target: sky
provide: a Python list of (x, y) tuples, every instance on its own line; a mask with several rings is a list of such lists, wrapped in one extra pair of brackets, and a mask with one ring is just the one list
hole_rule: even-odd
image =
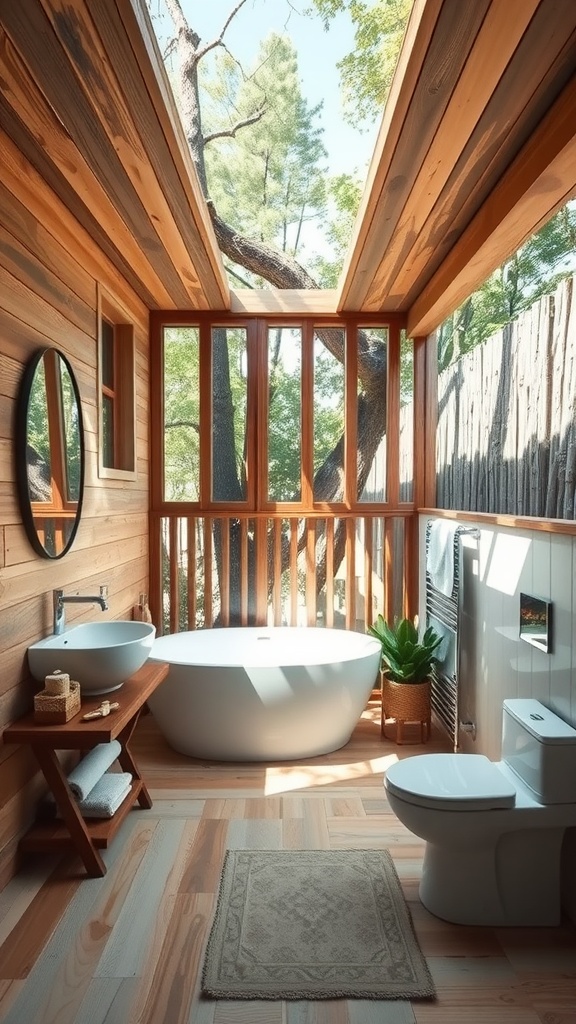
[[(303, 95), (311, 107), (323, 100), (321, 120), (324, 131), (323, 141), (328, 153), (329, 173), (334, 174), (359, 172), (364, 179), (375, 144), (378, 124), (369, 126), (369, 130), (362, 133), (343, 121), (339, 77), (336, 62), (354, 47), (353, 27), (347, 14), (339, 14), (326, 32), (319, 17), (306, 17), (303, 12), (309, 5), (308, 0), (247, 0), (230, 25), (224, 38), (231, 53), (249, 67), (255, 62), (260, 41), (272, 31), (285, 33), (290, 36), (298, 53)], [(217, 37), (238, 0), (180, 0), (190, 25), (200, 34), (203, 44)]]

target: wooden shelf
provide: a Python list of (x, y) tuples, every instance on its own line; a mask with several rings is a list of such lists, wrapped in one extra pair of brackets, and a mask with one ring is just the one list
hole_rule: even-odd
[[(74, 845), (69, 831), (64, 821), (58, 819), (49, 821), (39, 821), (34, 824), (21, 841), (21, 848), (27, 852), (69, 851)], [(111, 819), (84, 819), (86, 830), (94, 847), (98, 849), (106, 849), (114, 837), (138, 798), (143, 787), (142, 781), (138, 780), (131, 786), (131, 790)]]
[[(91, 697), (82, 696), (81, 708), (78, 714), (66, 723), (58, 725), (40, 724), (35, 721), (33, 710), (6, 728), (4, 732), (4, 742), (46, 746), (55, 749), (88, 749), (102, 742), (107, 742), (118, 737), (167, 674), (168, 666), (160, 663), (147, 663), (124, 683), (121, 688), (110, 693)], [(98, 708), (105, 697), (119, 702), (120, 707), (105, 718), (83, 721), (83, 715)]]
[[(107, 848), (133, 806), (138, 802), (141, 807), (150, 808), (153, 803), (129, 750), (128, 745), (146, 700), (167, 675), (168, 666), (160, 663), (147, 663), (114, 693), (120, 707), (105, 718), (84, 721), (82, 716), (98, 707), (103, 696), (82, 699), (80, 713), (63, 725), (46, 725), (35, 722), (33, 712), (24, 716), (4, 730), (4, 742), (30, 745), (54, 796), (63, 820), (37, 821), (21, 841), (22, 849), (39, 852), (77, 849), (90, 876), (101, 877), (107, 872), (98, 850)], [(123, 771), (131, 773), (133, 780), (129, 794), (111, 818), (83, 819), (55, 750), (73, 749), (86, 750), (115, 739), (119, 741), (121, 748), (118, 760)]]

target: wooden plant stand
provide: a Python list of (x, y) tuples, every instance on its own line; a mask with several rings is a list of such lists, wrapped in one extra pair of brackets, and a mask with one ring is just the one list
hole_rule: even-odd
[[(98, 850), (107, 847), (136, 802), (143, 808), (151, 808), (152, 801), (128, 747), (145, 702), (167, 675), (169, 665), (158, 663), (147, 663), (109, 697), (121, 706), (105, 718), (83, 721), (82, 715), (99, 708), (103, 695), (83, 698), (80, 712), (65, 724), (49, 725), (36, 723), (32, 711), (4, 730), (4, 743), (29, 745), (54, 796), (63, 820), (36, 822), (20, 842), (23, 850), (38, 852), (77, 850), (90, 877), (103, 877), (107, 869)], [(115, 739), (119, 741), (121, 748), (118, 760), (122, 770), (133, 776), (130, 792), (111, 819), (83, 819), (55, 751), (60, 750), (86, 750)]]

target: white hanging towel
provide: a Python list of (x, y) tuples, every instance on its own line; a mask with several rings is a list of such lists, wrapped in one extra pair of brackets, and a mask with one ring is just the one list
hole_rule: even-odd
[(121, 745), (117, 739), (106, 743), (99, 744), (90, 750), (74, 769), (69, 773), (67, 781), (76, 799), (80, 801), (86, 798), (104, 774), (117, 758), (121, 751)]
[(454, 541), (456, 532), (459, 524), (438, 518), (431, 525), (429, 535), (426, 567), (433, 587), (447, 597), (451, 597), (454, 586)]

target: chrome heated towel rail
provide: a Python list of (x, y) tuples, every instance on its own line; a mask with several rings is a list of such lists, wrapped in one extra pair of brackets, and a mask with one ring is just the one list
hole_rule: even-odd
[[(441, 658), (433, 671), (431, 694), (432, 709), (439, 724), (448, 734), (456, 751), (459, 745), (459, 666), (461, 587), (463, 566), (461, 554), (461, 540), (463, 535), (470, 535), (478, 539), (480, 535), (478, 528), (458, 525), (454, 534), (454, 579), (452, 593), (449, 597), (434, 587), (428, 569), (426, 573), (426, 625), (432, 625), (445, 639), (440, 649)], [(426, 531), (426, 562), (428, 565), (428, 552), (432, 520), (428, 520)]]

